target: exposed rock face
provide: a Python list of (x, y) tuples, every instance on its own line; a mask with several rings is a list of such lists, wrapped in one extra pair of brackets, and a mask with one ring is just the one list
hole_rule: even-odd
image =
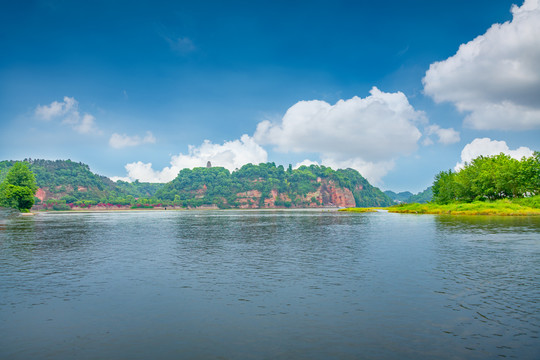
[(352, 207), (357, 206), (352, 191), (348, 189), (339, 187), (332, 181), (329, 181), (327, 186), (326, 186), (329, 193), (331, 205), (332, 204), (339, 207)]
[[(354, 207), (356, 204), (352, 191), (348, 189), (340, 187), (332, 181), (318, 178), (317, 182), (320, 186), (315, 192), (311, 192), (302, 197), (295, 199), (297, 203), (302, 203), (301, 207)], [(239, 207), (243, 209), (270, 208), (276, 208), (285, 207), (281, 204), (289, 203), (290, 207), (296, 207), (293, 200), (285, 193), (280, 193), (274, 188), (261, 204), (261, 192), (257, 190), (252, 190), (236, 194), (239, 203)], [(275, 202), (279, 202), (277, 206)]]
[(62, 186), (56, 186), (52, 192), (48, 187), (38, 188), (34, 196), (41, 200), (42, 202), (45, 201), (52, 199), (59, 199), (71, 192), (73, 191), (73, 187), (69, 186), (64, 186), (64, 190), (60, 191), (62, 188)]
[[(56, 200), (60, 199), (65, 196), (70, 194), (74, 191), (74, 187), (70, 185), (63, 186), (56, 186), (52, 189), (46, 187), (38, 188), (34, 196), (41, 200), (43, 202), (49, 200)], [(90, 190), (97, 190), (95, 189), (89, 189), (88, 187), (80, 186), (76, 186), (78, 192), (87, 192)]]
[(260, 191), (256, 190), (245, 191), (247, 192), (236, 193), (239, 204), (239, 208), (244, 209), (252, 209), (259, 208), (260, 200), (260, 199), (262, 195)]
[(38, 189), (36, 192), (35, 196), (43, 202), (46, 198), (47, 194), (46, 193), (43, 189), (39, 188)]
[(334, 181), (323, 180), (321, 181), (319, 177), (316, 181), (322, 185), (319, 188), (316, 192), (308, 193), (305, 197), (306, 201), (315, 197), (316, 203), (311, 202), (309, 207), (326, 207), (330, 206), (343, 207), (354, 207), (356, 204), (352, 191), (346, 188), (340, 187), (334, 183)]
[[(280, 193), (274, 188), (265, 198), (261, 200), (263, 194), (258, 190), (252, 190), (236, 193), (236, 204), (231, 206), (242, 209), (255, 209), (264, 208), (268, 209), (277, 208), (304, 208), (308, 207), (312, 208), (329, 207), (356, 207), (355, 199), (352, 191), (346, 188), (341, 187), (332, 180), (322, 179), (319, 177), (316, 181), (318, 188), (314, 191), (292, 199), (288, 193)], [(47, 187), (39, 188), (35, 195), (42, 202), (49, 200), (60, 199), (64, 196), (73, 191), (73, 187), (69, 185), (63, 188), (58, 186), (51, 190)], [(200, 189), (191, 191), (195, 198), (203, 199), (208, 190), (207, 186), (203, 185)], [(81, 192), (95, 191), (82, 186), (77, 186), (77, 190)], [(198, 208), (218, 209), (217, 205), (203, 205)], [(362, 185), (355, 187), (355, 191), (362, 191)], [(223, 197), (222, 202), (227, 205), (227, 200)]]

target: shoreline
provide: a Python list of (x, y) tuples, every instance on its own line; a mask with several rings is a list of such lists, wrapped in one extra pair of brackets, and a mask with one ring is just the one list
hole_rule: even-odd
[(40, 214), (56, 214), (65, 213), (63, 214), (87, 213), (130, 212), (180, 212), (199, 211), (203, 212), (214, 211), (244, 211), (248, 212), (257, 211), (275, 212), (280, 211), (292, 212), (297, 211), (329, 212), (334, 211), (340, 211), (344, 208), (330, 207), (320, 208), (284, 208), (250, 209), (230, 208), (232, 209), (216, 209), (212, 208), (188, 209), (184, 208), (164, 209), (165, 208), (153, 209), (149, 208), (145, 209), (88, 209), (66, 210), (38, 210), (31, 213), (20, 213), (20, 215), (27, 214), (37, 215)]
[[(390, 207), (384, 209), (391, 213), (412, 214), (419, 214), (464, 216), (540, 216), (540, 208), (520, 204), (508, 201), (499, 201), (495, 202), (483, 202), (461, 203), (447, 204), (443, 205), (430, 203), (424, 204), (415, 203), (409, 204), (403, 204)], [(360, 212), (366, 212), (366, 210), (360, 211), (355, 208), (341, 210), (341, 211)]]

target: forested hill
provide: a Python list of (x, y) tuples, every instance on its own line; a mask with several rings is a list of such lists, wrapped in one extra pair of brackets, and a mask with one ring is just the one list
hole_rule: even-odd
[[(271, 208), (341, 206), (386, 206), (392, 204), (392, 200), (377, 188), (373, 186), (354, 169), (336, 170), (322, 166), (303, 166), (298, 169), (286, 168), (270, 163), (256, 165), (248, 164), (231, 173), (225, 168), (217, 167), (186, 169), (180, 171), (176, 179), (166, 184), (113, 181), (106, 177), (93, 173), (88, 165), (67, 160), (36, 160), (28, 159), (29, 167), (35, 175), (39, 189), (36, 195), (38, 199), (37, 203), (51, 203), (75, 206), (101, 203), (122, 205), (153, 204), (193, 208), (203, 206), (210, 206), (222, 208)], [(0, 180), (1, 182), (15, 161), (1, 161), (0, 166)]]
[(156, 193), (156, 197), (190, 206), (210, 205), (214, 204), (220, 207), (260, 208), (283, 207), (356, 206), (386, 206), (392, 204), (392, 200), (377, 188), (373, 186), (355, 170), (351, 169), (337, 170), (322, 166), (304, 166), (293, 170), (290, 165), (286, 170), (283, 166), (277, 166), (273, 163), (263, 163), (258, 165), (247, 164), (232, 173), (221, 167), (185, 169), (180, 171), (176, 179), (166, 185)]
[[(29, 164), (30, 170), (34, 173), (39, 190), (36, 195), (43, 199), (62, 199), (69, 203), (82, 200), (96, 200), (108, 198), (117, 195), (121, 192), (116, 184), (107, 177), (98, 175), (92, 172), (88, 165), (67, 160), (56, 160), (56, 161), (36, 159), (25, 159)], [(0, 164), (0, 181), (2, 181), (11, 167), (17, 162), (15, 161), (2, 161)]]
[(396, 193), (392, 191), (388, 190), (384, 192), (387, 195), (394, 201), (397, 203), (426, 203), (431, 201), (433, 196), (432, 188), (431, 186), (423, 191), (417, 194), (413, 194), (408, 191), (404, 192)]
[[(104, 202), (108, 203), (129, 204), (136, 198), (150, 198), (163, 184), (115, 182), (107, 177), (93, 173), (87, 164), (65, 160), (24, 159), (29, 165), (30, 170), (34, 173), (39, 190), (36, 194), (39, 200), (48, 201), (60, 200), (64, 203), (79, 203), (83, 202), (92, 203)], [(0, 183), (4, 179), (7, 173), (17, 161), (0, 161)]]

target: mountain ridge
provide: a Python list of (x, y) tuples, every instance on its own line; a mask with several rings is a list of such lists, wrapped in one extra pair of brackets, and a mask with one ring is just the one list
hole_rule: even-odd
[[(61, 209), (102, 204), (125, 206), (146, 205), (174, 206), (184, 208), (197, 208), (204, 207), (253, 209), (262, 208), (286, 208), (387, 206), (392, 204), (392, 200), (379, 189), (373, 186), (354, 169), (342, 169), (334, 170), (328, 167), (312, 165), (293, 169), (290, 165), (286, 170), (282, 165), (276, 166), (275, 163), (247, 164), (232, 172), (222, 167), (213, 167), (186, 169), (181, 170), (176, 178), (169, 183), (115, 182), (106, 177), (93, 173), (88, 165), (67, 160), (58, 160), (26, 159), (35, 175), (39, 189), (36, 193), (37, 205), (47, 208), (47, 204), (53, 203)], [(9, 169), (17, 161), (0, 161), (0, 182)]]

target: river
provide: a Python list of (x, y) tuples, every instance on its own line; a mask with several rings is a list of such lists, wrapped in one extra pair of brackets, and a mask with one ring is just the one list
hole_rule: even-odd
[(27, 217), (12, 216), (0, 220), (0, 359), (332, 359), (491, 359), (501, 357), (524, 359), (540, 359), (540, 217), (462, 217), (377, 213), (360, 214), (318, 210), (314, 211), (143, 211), (96, 213), (43, 213)]

